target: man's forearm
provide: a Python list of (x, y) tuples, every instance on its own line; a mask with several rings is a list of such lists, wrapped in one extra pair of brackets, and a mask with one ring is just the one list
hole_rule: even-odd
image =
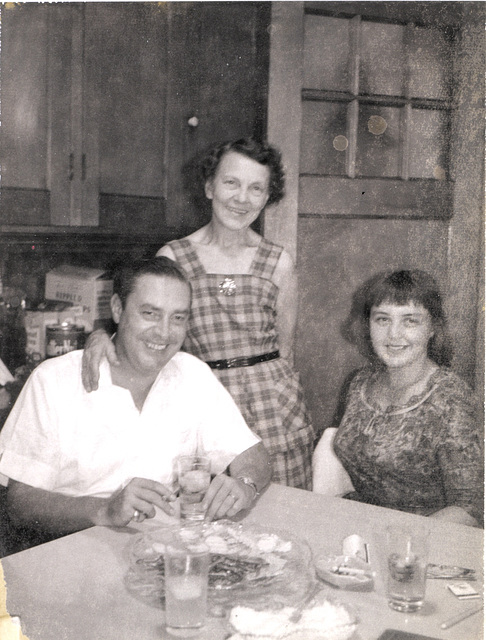
[(262, 444), (258, 443), (235, 458), (230, 465), (230, 475), (235, 478), (243, 476), (251, 479), (255, 484), (258, 492), (262, 491), (270, 482), (272, 475), (272, 467), (270, 459), (266, 450)]
[(65, 534), (87, 528), (96, 524), (101, 524), (101, 514), (105, 505), (105, 499), (87, 496), (83, 497), (73, 497), (43, 490), (10, 480), (7, 495), (7, 501), (9, 516), (14, 526), (38, 527), (47, 532), (57, 534)]

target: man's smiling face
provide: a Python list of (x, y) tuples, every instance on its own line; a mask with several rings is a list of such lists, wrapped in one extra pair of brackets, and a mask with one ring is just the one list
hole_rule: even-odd
[(191, 299), (189, 284), (164, 275), (143, 274), (137, 278), (123, 308), (118, 296), (114, 295), (112, 299), (113, 318), (118, 324), (116, 339), (116, 348), (118, 357), (122, 365), (129, 368), (135, 373), (143, 377), (152, 376), (156, 377), (160, 371), (180, 349), (185, 338), (190, 309)]

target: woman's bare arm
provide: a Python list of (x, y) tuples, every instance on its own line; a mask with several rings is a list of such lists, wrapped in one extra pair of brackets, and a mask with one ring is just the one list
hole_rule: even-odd
[(273, 281), (279, 287), (279, 293), (277, 303), (277, 324), (279, 339), (279, 349), (282, 357), (287, 359), (292, 363), (298, 303), (298, 286), (296, 270), (292, 259), (285, 249), (282, 253), (274, 273)]

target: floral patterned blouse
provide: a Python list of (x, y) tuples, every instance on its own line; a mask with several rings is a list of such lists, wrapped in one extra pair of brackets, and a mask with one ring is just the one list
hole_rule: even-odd
[(334, 449), (351, 478), (356, 494), (348, 496), (364, 502), (423, 515), (428, 515), (445, 507), (454, 505), (461, 507), (482, 523), (483, 454), (482, 449), (483, 437), (478, 407), (471, 390), (463, 380), (447, 368), (440, 368), (432, 375), (422, 395), (412, 397), (404, 406), (392, 406), (382, 409), (369, 397), (369, 389), (378, 372), (366, 367), (357, 372), (349, 388), (345, 413), (334, 439)]

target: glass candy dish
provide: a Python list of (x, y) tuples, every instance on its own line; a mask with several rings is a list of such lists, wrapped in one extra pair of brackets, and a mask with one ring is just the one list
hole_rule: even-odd
[(277, 608), (292, 605), (299, 602), (314, 580), (314, 570), (310, 548), (305, 542), (284, 531), (272, 529), (252, 524), (217, 521), (197, 527), (180, 528), (176, 526), (168, 526), (136, 535), (128, 547), (129, 566), (125, 578), (125, 585), (132, 594), (150, 604), (160, 607), (164, 605), (164, 556), (165, 546), (176, 535), (185, 539), (201, 537), (210, 548), (211, 558), (209, 577), (209, 607), (221, 605), (225, 608), (239, 604)]

